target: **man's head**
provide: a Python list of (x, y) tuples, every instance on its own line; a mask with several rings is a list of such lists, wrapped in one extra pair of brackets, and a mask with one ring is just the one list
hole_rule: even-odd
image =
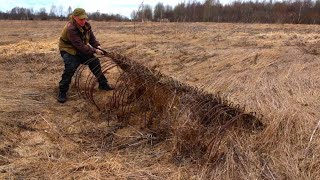
[(75, 8), (72, 14), (73, 19), (74, 18), (78, 25), (83, 26), (85, 25), (86, 21), (86, 20), (88, 17), (84, 9), (80, 8), (76, 8), (76, 10)]

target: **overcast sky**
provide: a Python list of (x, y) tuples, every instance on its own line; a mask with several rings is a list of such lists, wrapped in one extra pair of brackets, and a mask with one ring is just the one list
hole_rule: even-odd
[[(38, 11), (41, 8), (46, 8), (47, 13), (49, 13), (52, 5), (55, 5), (58, 9), (61, 5), (65, 13), (70, 5), (72, 9), (79, 7), (84, 8), (88, 12), (96, 12), (98, 9), (102, 13), (109, 13), (120, 14), (126, 16), (130, 18), (130, 15), (133, 10), (138, 10), (141, 3), (148, 4), (154, 7), (158, 2), (162, 2), (165, 5), (169, 5), (174, 6), (181, 2), (189, 2), (189, 0), (130, 0), (74, 0), (0, 0), (0, 11), (5, 12), (10, 10), (15, 7), (33, 8), (34, 11)], [(225, 3), (230, 0), (220, 0), (221, 3)], [(203, 2), (205, 0), (198, 0), (199, 2)]]

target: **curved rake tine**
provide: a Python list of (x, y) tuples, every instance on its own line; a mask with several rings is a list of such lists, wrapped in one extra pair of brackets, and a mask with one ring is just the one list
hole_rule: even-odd
[(81, 64), (79, 68), (77, 69), (76, 76), (76, 85), (77, 91), (79, 96), (85, 99), (86, 99), (81, 90), (82, 89), (80, 83), (81, 85), (80, 80), (80, 79), (85, 68), (85, 66)]
[[(97, 75), (99, 77), (97, 77), (93, 75), (91, 75), (91, 77), (88, 83), (88, 86), (90, 86), (90, 90), (87, 92), (89, 92), (88, 95), (90, 100), (95, 104), (96, 104), (96, 103), (93, 97), (94, 87), (96, 83), (100, 76), (106, 72), (111, 69), (116, 65), (112, 63), (107, 63), (109, 64), (103, 64), (101, 68), (101, 73)], [(95, 68), (97, 68), (96, 66)], [(98, 72), (98, 69), (97, 70)]]
[(119, 93), (124, 89), (122, 88), (126, 88), (125, 84), (129, 82), (125, 81), (122, 81), (122, 79), (126, 79), (122, 77), (126, 75), (124, 72), (123, 74), (121, 74), (116, 83), (116, 84), (115, 88), (116, 87), (113, 93), (113, 97), (112, 95), (111, 101), (110, 103), (111, 107), (119, 107), (119, 103), (120, 104), (118, 100), (119, 95), (120, 97)]
[(81, 94), (80, 79), (80, 75), (81, 77), (82, 70), (81, 70), (83, 65), (80, 65), (80, 66), (77, 70), (75, 74), (75, 86), (77, 90), (77, 95), (78, 93), (79, 97), (82, 97)]
[[(81, 65), (78, 72), (77, 71), (77, 75), (79, 74), (79, 76), (76, 76), (78, 78), (79, 88), (79, 89), (81, 88), (80, 85), (80, 77), (85, 68), (85, 66), (83, 65)], [(86, 80), (84, 91), (84, 93), (82, 93), (80, 89), (79, 93), (80, 91), (80, 97), (85, 98), (83, 99), (88, 99), (87, 93), (86, 90), (87, 92), (86, 88), (87, 82)], [(91, 58), (84, 63), (85, 64), (86, 64), (92, 61), (94, 58)], [(89, 75), (90, 77), (90, 74)]]

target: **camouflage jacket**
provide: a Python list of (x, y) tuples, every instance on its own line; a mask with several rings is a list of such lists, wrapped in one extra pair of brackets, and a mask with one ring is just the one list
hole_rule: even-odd
[(64, 28), (61, 34), (59, 41), (59, 49), (60, 51), (64, 51), (75, 56), (78, 52), (82, 54), (88, 54), (86, 55), (93, 54), (95, 51), (97, 46), (100, 46), (99, 42), (96, 39), (91, 29), (91, 26), (87, 21), (84, 27), (79, 27), (74, 20), (71, 20)]

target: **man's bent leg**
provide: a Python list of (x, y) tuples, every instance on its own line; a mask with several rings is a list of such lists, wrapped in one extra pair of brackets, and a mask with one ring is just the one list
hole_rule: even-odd
[(88, 65), (91, 71), (96, 77), (98, 79), (99, 85), (99, 89), (104, 90), (113, 90), (113, 89), (108, 83), (107, 79), (103, 73), (101, 69), (101, 65), (98, 58), (96, 58), (94, 59), (88, 63)]
[(73, 76), (78, 67), (79, 67), (80, 63), (79, 59), (74, 56), (67, 53), (64, 53), (63, 55), (63, 59), (65, 66), (64, 72), (63, 72), (61, 80), (59, 83), (59, 90), (58, 101), (62, 103), (64, 103), (66, 100), (66, 94), (68, 90)]

